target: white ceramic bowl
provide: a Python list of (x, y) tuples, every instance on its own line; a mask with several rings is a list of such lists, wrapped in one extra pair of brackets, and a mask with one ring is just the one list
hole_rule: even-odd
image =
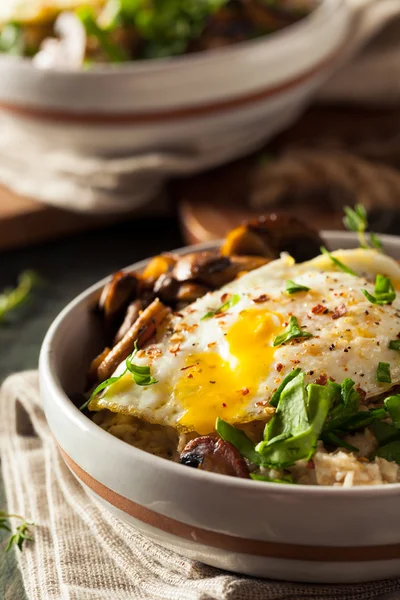
[[(250, 575), (289, 580), (346, 583), (400, 576), (400, 484), (346, 489), (322, 487), (290, 486), (246, 480), (196, 470), (153, 456), (135, 448), (105, 432), (77, 409), (66, 394), (82, 389), (86, 370), (90, 360), (100, 348), (98, 326), (89, 308), (105, 283), (105, 279), (89, 289), (66, 307), (52, 325), (44, 341), (40, 358), (41, 391), (48, 423), (59, 445), (63, 458), (76, 477), (111, 510), (150, 538), (184, 555), (220, 568)], [(331, 249), (357, 246), (354, 234), (326, 232), (323, 236)], [(400, 237), (382, 236), (386, 251), (400, 259)], [(209, 244), (183, 249), (184, 252), (213, 246)], [(129, 268), (140, 269), (146, 265), (144, 261)]]
[[(35, 68), (30, 60), (0, 55), (0, 115), (8, 134), (7, 143), (11, 149), (13, 139), (19, 140), (11, 159), (17, 166), (10, 177), (3, 173), (6, 182), (26, 194), (30, 189), (47, 203), (56, 195), (59, 204), (76, 209), (81, 207), (73, 192), (58, 198), (68, 183), (56, 186), (45, 182), (42, 193), (34, 183), (22, 187), (15, 172), (28, 171), (29, 164), (38, 156), (37, 172), (48, 169), (48, 178), (60, 180), (72, 157), (78, 156), (83, 165), (73, 163), (77, 173), (88, 173), (87, 184), (99, 189), (107, 185), (100, 165), (97, 172), (87, 159), (92, 157), (132, 159), (123, 163), (114, 161), (107, 176), (120, 173), (123, 180), (130, 176), (126, 210), (146, 201), (155, 192), (155, 182), (162, 182), (172, 175), (188, 174), (219, 164), (250, 152), (295, 120), (312, 96), (343, 58), (355, 34), (358, 13), (353, 6), (354, 0), (321, 0), (321, 5), (305, 19), (272, 35), (213, 51), (159, 60), (139, 61), (117, 66), (98, 66), (88, 71), (42, 70)], [(92, 204), (89, 209), (98, 211), (99, 205)]]

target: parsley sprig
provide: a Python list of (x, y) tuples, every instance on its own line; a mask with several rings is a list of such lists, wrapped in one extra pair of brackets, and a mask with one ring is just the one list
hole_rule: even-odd
[[(10, 537), (5, 551), (9, 552), (12, 547), (15, 546), (21, 551), (22, 551), (24, 543), (27, 541), (33, 542), (34, 540), (30, 534), (30, 528), (34, 526), (34, 523), (26, 521), (23, 517), (13, 514), (9, 514), (4, 511), (0, 511), (0, 529), (8, 531), (12, 534)], [(10, 528), (9, 519), (14, 518), (20, 520), (21, 522), (14, 531)]]
[(358, 234), (359, 241), (362, 248), (367, 249), (372, 247), (380, 251), (382, 250), (382, 244), (378, 237), (373, 233), (369, 233), (369, 243), (367, 239), (366, 234), (368, 226), (367, 213), (363, 205), (357, 203), (354, 208), (354, 209), (348, 206), (344, 207), (345, 215), (343, 222), (346, 228), (347, 229)]

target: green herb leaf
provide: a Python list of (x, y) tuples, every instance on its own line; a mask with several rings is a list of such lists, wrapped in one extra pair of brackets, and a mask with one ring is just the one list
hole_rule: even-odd
[(276, 411), (273, 417), (266, 426), (264, 436), (264, 440), (271, 443), (282, 440), (284, 436), (289, 437), (301, 433), (307, 429), (309, 425), (306, 407), (306, 394), (304, 382), (304, 373), (301, 372), (288, 383), (282, 392)]
[(19, 277), (19, 282), (17, 288), (6, 290), (0, 295), (0, 323), (4, 318), (5, 316), (19, 307), (28, 300), (34, 287), (38, 284), (39, 278), (35, 272), (31, 271), (24, 271)]
[[(307, 388), (308, 427), (302, 432), (275, 443), (273, 439), (268, 442), (264, 441), (257, 445), (256, 449), (261, 455), (263, 465), (273, 467), (284, 468), (292, 465), (297, 461), (301, 459), (309, 460), (313, 455), (315, 451), (317, 442), (322, 430), (325, 421), (334, 399), (335, 393), (334, 389), (329, 386), (321, 386), (314, 384), (310, 384)], [(285, 403), (290, 401), (289, 394), (285, 395), (285, 390), (282, 394), (278, 407), (279, 408), (281, 402)], [(303, 417), (298, 418), (298, 431), (304, 426)], [(299, 391), (292, 387), (292, 393), (297, 395)], [(297, 406), (301, 404), (298, 401)]]
[[(12, 533), (11, 537), (10, 537), (5, 551), (8, 552), (15, 545), (21, 552), (23, 549), (23, 545), (25, 541), (29, 541), (34, 542), (33, 538), (29, 535), (29, 529), (34, 526), (34, 523), (28, 522), (22, 517), (18, 515), (13, 514), (9, 514), (3, 511), (0, 511), (0, 529), (6, 530)], [(7, 522), (10, 518), (14, 518), (18, 519), (23, 522), (16, 527), (15, 531), (13, 533), (11, 528)]]
[(274, 393), (271, 398), (269, 404), (274, 407), (278, 405), (280, 398), (282, 392), (290, 381), (296, 377), (301, 371), (301, 370), (302, 369), (299, 368), (295, 369), (290, 373), (286, 376), (278, 388)]
[(397, 340), (391, 340), (389, 343), (389, 349), (396, 350), (400, 350), (400, 339), (395, 339)]
[(388, 397), (384, 400), (384, 404), (392, 420), (393, 424), (396, 429), (400, 429), (400, 395), (393, 395)]
[(378, 382), (387, 383), (391, 383), (390, 365), (389, 363), (379, 362), (378, 367), (376, 373), (376, 379)]
[(375, 234), (371, 232), (369, 235), (370, 235), (370, 240), (372, 247), (378, 250), (378, 251), (382, 251), (383, 247), (381, 240)]
[(5, 53), (16, 56), (23, 56), (25, 50), (24, 35), (22, 27), (16, 23), (9, 23), (3, 27), (0, 33), (0, 52)]
[(357, 277), (357, 274), (331, 254), (326, 248), (322, 246), (320, 249), (322, 254), (328, 255), (333, 264), (341, 270), (349, 274)]
[(396, 439), (400, 439), (400, 431), (392, 425), (385, 422), (376, 420), (372, 425), (372, 430), (380, 446), (386, 445), (388, 443)]
[(367, 290), (363, 289), (361, 290), (364, 295), (372, 304), (383, 305), (390, 303), (394, 301), (396, 297), (396, 293), (394, 288), (389, 278), (378, 274), (376, 277), (375, 288), (374, 292), (375, 296), (371, 295)]
[(136, 365), (131, 362), (131, 357), (126, 358), (126, 364), (127, 370), (131, 373), (136, 384), (140, 386), (147, 386), (152, 385), (158, 383), (158, 380), (157, 380), (151, 376), (150, 367), (148, 366), (140, 366)]
[(294, 483), (293, 478), (289, 475), (283, 477), (285, 478), (279, 479), (269, 478), (269, 477), (262, 475), (251, 473), (250, 474), (251, 479), (258, 481), (260, 481), (272, 483), (289, 484), (293, 484)]
[(276, 337), (273, 343), (274, 348), (275, 347), (287, 342), (293, 339), (300, 338), (308, 338), (313, 337), (311, 333), (307, 332), (301, 330), (298, 324), (297, 318), (293, 316), (290, 316), (289, 324), (282, 334)]
[(378, 237), (373, 233), (370, 234), (370, 245), (367, 240), (365, 234), (368, 227), (367, 213), (362, 204), (356, 204), (353, 210), (349, 206), (344, 207), (345, 215), (343, 222), (346, 228), (349, 230), (357, 233), (361, 247), (366, 249), (369, 248), (371, 243), (372, 247), (380, 251), (382, 250), (382, 244)]
[(85, 410), (89, 405), (91, 400), (97, 396), (101, 391), (117, 382), (129, 371), (132, 375), (134, 382), (140, 386), (146, 386), (158, 383), (158, 381), (151, 376), (150, 370), (150, 366), (139, 366), (132, 363), (133, 358), (135, 357), (138, 351), (138, 345), (136, 340), (134, 343), (134, 352), (129, 356), (127, 358), (125, 362), (126, 368), (120, 375), (109, 378), (101, 383), (95, 388), (90, 397), (80, 408), (81, 411)]
[(348, 422), (349, 418), (355, 415), (359, 409), (360, 395), (354, 388), (355, 382), (347, 377), (340, 385), (336, 384), (333, 382), (329, 382), (329, 386), (335, 390), (335, 401), (332, 409), (329, 414), (329, 419), (325, 425), (323, 431), (324, 434), (338, 430)]
[(124, 52), (122, 48), (111, 40), (109, 32), (103, 29), (98, 25), (93, 8), (86, 6), (82, 6), (75, 12), (85, 28), (87, 35), (96, 38), (101, 48), (111, 62), (119, 63), (129, 60), (129, 56)]
[(286, 291), (288, 294), (292, 294), (305, 291), (309, 291), (311, 289), (306, 286), (299, 284), (296, 283), (291, 280), (287, 280), (286, 283)]
[(356, 431), (362, 429), (372, 424), (374, 421), (384, 419), (387, 415), (386, 410), (382, 408), (379, 408), (366, 411), (360, 411), (354, 415), (350, 417), (346, 422), (341, 424), (340, 431), (344, 432), (349, 431), (347, 432)]
[(107, 379), (101, 383), (95, 388), (90, 397), (79, 409), (81, 411), (85, 410), (88, 406), (91, 400), (96, 397), (99, 393), (109, 386), (115, 383), (121, 379), (125, 374), (126, 374), (127, 370), (126, 368), (125, 370), (121, 375), (112, 377), (108, 379)]
[(400, 465), (400, 440), (395, 440), (379, 448), (376, 453), (376, 456), (386, 459), (388, 461), (395, 462)]
[(352, 452), (358, 452), (359, 450), (358, 448), (349, 444), (342, 439), (333, 432), (329, 432), (321, 435), (321, 439), (325, 444), (329, 444), (339, 448), (343, 448), (348, 450)]
[(255, 451), (255, 446), (245, 433), (245, 432), (237, 428), (220, 418), (217, 418), (215, 429), (223, 440), (231, 443), (239, 452), (244, 458), (257, 465), (261, 465), (261, 460), (260, 455)]
[(203, 316), (201, 320), (204, 320), (226, 312), (240, 301), (241, 298), (239, 294), (234, 294), (233, 296), (219, 307), (216, 309), (207, 313)]

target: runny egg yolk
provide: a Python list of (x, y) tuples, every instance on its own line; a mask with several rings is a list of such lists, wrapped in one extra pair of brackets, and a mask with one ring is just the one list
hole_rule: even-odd
[(258, 391), (259, 386), (270, 370), (274, 357), (275, 349), (272, 344), (275, 337), (282, 332), (284, 318), (281, 314), (259, 310), (246, 310), (241, 312), (236, 322), (228, 331), (225, 337), (226, 347), (221, 349), (224, 358), (218, 353), (211, 351), (190, 354), (187, 358), (180, 378), (173, 391), (174, 398), (186, 410), (179, 422), (180, 425), (201, 434), (207, 434), (214, 431), (217, 417), (221, 417), (232, 423), (243, 420), (249, 401)]

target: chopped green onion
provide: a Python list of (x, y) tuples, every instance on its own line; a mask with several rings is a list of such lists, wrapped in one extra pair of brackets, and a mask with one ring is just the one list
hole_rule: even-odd
[(375, 234), (371, 232), (369, 235), (370, 235), (370, 241), (373, 247), (379, 251), (382, 251), (383, 247), (381, 240)]
[(400, 429), (400, 395), (393, 395), (385, 399), (384, 404), (392, 420), (393, 424), (396, 429)]
[(400, 350), (400, 339), (395, 339), (397, 340), (391, 340), (389, 343), (389, 349), (396, 350)]
[(1, 30), (0, 35), (0, 52), (5, 53), (16, 56), (23, 56), (25, 51), (25, 46), (23, 29), (20, 24), (14, 23), (9, 23)]
[(244, 458), (257, 465), (261, 464), (261, 456), (255, 451), (255, 446), (245, 433), (245, 432), (237, 428), (220, 418), (217, 418), (215, 429), (223, 440), (231, 443), (239, 452)]
[(307, 332), (301, 330), (298, 324), (297, 318), (291, 315), (290, 319), (289, 324), (283, 333), (276, 337), (273, 343), (274, 348), (275, 347), (287, 342), (293, 339), (300, 338), (308, 338), (313, 337), (311, 333)]
[(269, 404), (274, 407), (277, 407), (282, 392), (288, 383), (293, 379), (301, 372), (301, 368), (296, 368), (298, 369), (295, 369), (290, 373), (286, 376), (278, 388), (274, 393), (271, 398)]
[(291, 280), (287, 280), (286, 283), (286, 291), (288, 294), (292, 294), (305, 291), (309, 291), (311, 289), (306, 286), (299, 284), (296, 283)]
[(378, 382), (387, 383), (391, 383), (390, 365), (389, 363), (379, 362), (376, 374), (376, 379)]
[(208, 312), (203, 316), (201, 320), (203, 320), (208, 319), (217, 315), (222, 314), (226, 312), (240, 301), (241, 298), (239, 294), (234, 294), (232, 297), (215, 310)]
[(365, 297), (373, 304), (382, 305), (392, 303), (396, 297), (396, 293), (394, 287), (389, 278), (378, 274), (376, 277), (375, 287), (374, 292), (375, 296), (371, 295), (367, 290), (363, 289), (361, 290)]
[(341, 270), (353, 276), (357, 276), (357, 274), (332, 255), (326, 248), (322, 246), (320, 249), (322, 253), (328, 256), (330, 256), (329, 257), (333, 264)]

